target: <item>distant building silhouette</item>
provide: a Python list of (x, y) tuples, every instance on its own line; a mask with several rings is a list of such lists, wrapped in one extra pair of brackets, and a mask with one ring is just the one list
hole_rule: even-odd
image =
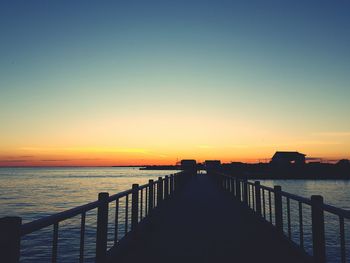
[(337, 164), (339, 166), (350, 166), (350, 160), (346, 159), (342, 159), (338, 161)]
[(196, 160), (190, 159), (184, 159), (186, 160), (181, 160), (181, 169), (184, 170), (193, 170), (197, 168), (197, 165)]
[(307, 155), (297, 152), (289, 152), (277, 151), (272, 158), (271, 163), (274, 164), (282, 165), (293, 164), (305, 164), (305, 156)]
[(219, 160), (206, 160), (205, 163), (205, 167), (207, 170), (219, 168), (221, 165), (221, 161)]

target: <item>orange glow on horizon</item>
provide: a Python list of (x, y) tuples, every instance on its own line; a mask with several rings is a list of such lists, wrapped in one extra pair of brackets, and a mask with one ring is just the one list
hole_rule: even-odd
[(239, 115), (229, 117), (222, 115), (215, 116), (211, 113), (206, 116), (202, 115), (184, 114), (176, 113), (166, 114), (151, 112), (146, 116), (134, 114), (128, 118), (117, 118), (107, 115), (102, 118), (91, 118), (65, 124), (53, 123), (42, 128), (35, 126), (31, 129), (16, 129), (3, 133), (0, 154), (0, 166), (86, 166), (151, 165), (171, 165), (182, 159), (196, 159), (199, 163), (209, 159), (218, 159), (225, 163), (237, 161), (253, 163), (268, 161), (276, 151), (299, 151), (310, 157), (334, 160), (345, 158), (349, 159), (350, 133), (342, 132), (317, 132), (281, 126), (275, 127), (273, 122), (265, 120), (244, 118)]
[[(60, 148), (54, 147), (50, 148), (34, 147), (24, 147), (14, 152), (0, 153), (0, 166), (11, 167), (34, 166), (125, 166), (132, 165), (136, 166), (153, 165), (173, 165), (182, 159), (195, 159), (199, 162), (212, 159), (217, 159), (224, 163), (237, 162), (255, 163), (262, 162), (268, 162), (276, 150), (289, 150), (282, 148), (271, 149), (270, 147), (245, 147), (241, 146), (222, 148), (224, 147), (216, 148), (206, 145), (199, 145), (194, 148), (190, 147), (181, 151), (169, 149), (167, 153), (165, 149), (151, 150), (143, 148), (118, 148), (96, 147), (72, 147)], [(342, 155), (333, 154), (325, 156), (311, 148), (307, 149), (292, 149), (305, 153), (309, 157), (335, 161), (347, 157)]]

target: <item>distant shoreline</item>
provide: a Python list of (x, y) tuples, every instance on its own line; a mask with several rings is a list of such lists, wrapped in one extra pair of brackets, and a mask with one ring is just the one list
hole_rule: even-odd
[(0, 168), (109, 168), (114, 167), (116, 168), (120, 167), (129, 168), (127, 167), (134, 168), (146, 168), (141, 170), (180, 170), (180, 166), (170, 165), (114, 165), (112, 166), (0, 166)]
[(124, 168), (131, 167), (139, 168), (141, 167), (145, 167), (148, 165), (122, 165), (118, 166), (0, 166), (0, 168), (103, 168), (120, 167), (126, 167)]
[[(249, 164), (247, 163), (232, 163), (230, 164), (222, 164), (219, 166), (214, 168), (213, 170), (237, 177), (252, 180), (272, 180), (276, 179), (299, 180), (350, 180), (350, 164), (340, 164), (318, 163), (309, 163), (301, 165), (289, 164), (291, 165), (275, 165), (268, 163)], [(0, 169), (46, 169), (65, 168), (69, 169), (80, 168), (92, 168), (131, 168), (150, 171), (179, 171), (183, 168), (179, 165), (116, 165), (114, 166), (0, 166)], [(201, 170), (206, 169), (203, 164), (197, 164), (196, 170)]]

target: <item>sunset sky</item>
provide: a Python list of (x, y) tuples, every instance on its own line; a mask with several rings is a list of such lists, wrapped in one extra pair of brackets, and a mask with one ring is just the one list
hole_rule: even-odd
[(276, 150), (301, 151), (309, 156), (332, 160), (350, 157), (350, 2), (337, 0), (263, 1), (259, 0), (225, 1), (181, 1), (1, 1), (0, 9), (0, 166), (22, 166), (162, 164), (174, 164), (177, 159), (192, 158), (202, 161), (206, 159), (220, 159), (225, 162), (234, 161), (256, 162), (271, 157)]

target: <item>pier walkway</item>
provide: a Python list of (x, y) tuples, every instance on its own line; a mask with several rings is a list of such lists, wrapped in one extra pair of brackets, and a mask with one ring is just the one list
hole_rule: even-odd
[(207, 175), (198, 175), (189, 179), (178, 194), (161, 205), (154, 213), (147, 224), (141, 225), (136, 234), (123, 249), (112, 251), (113, 255), (109, 262), (121, 263), (144, 262), (160, 263), (169, 262), (246, 262), (293, 263), (310, 262), (309, 258), (281, 235), (268, 223), (261, 220), (246, 207), (234, 199), (230, 193), (224, 191), (213, 178)]

